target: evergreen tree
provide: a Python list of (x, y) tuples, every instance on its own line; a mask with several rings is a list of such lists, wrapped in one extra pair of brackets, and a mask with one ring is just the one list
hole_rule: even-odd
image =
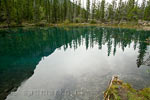
[(105, 0), (102, 0), (101, 5), (101, 21), (104, 21), (105, 11)]
[(9, 24), (11, 23), (10, 16), (10, 9), (8, 8), (10, 8), (8, 4), (8, 0), (3, 0), (5, 7), (5, 15), (7, 20), (6, 20), (9, 28)]
[(89, 19), (92, 18), (92, 20), (103, 21), (112, 21), (116, 21), (120, 22), (122, 20), (130, 21), (145, 20), (150, 20), (150, 0), (143, 0), (140, 6), (138, 3), (138, 0), (130, 0), (122, 1), (124, 0), (119, 0), (118, 5), (116, 0), (112, 0), (110, 4), (105, 2), (105, 0), (101, 0), (97, 1), (98, 0), (92, 0), (92, 3), (90, 3), (90, 0), (86, 0), (86, 7), (81, 7), (81, 1), (84, 5), (84, 0), (72, 0), (74, 1), (66, 0), (0, 0), (0, 23), (7, 23), (9, 27), (10, 23), (15, 23), (19, 25), (20, 25), (24, 22), (32, 22), (39, 23), (44, 21), (46, 23), (57, 23), (66, 21), (73, 22), (88, 22)]
[(142, 0), (142, 2), (139, 12), (140, 13), (139, 18), (143, 20), (144, 19), (144, 15), (146, 4), (146, 0)]
[(128, 20), (132, 20), (134, 16), (133, 13), (135, 11), (134, 7), (135, 3), (135, 0), (129, 0), (128, 2), (127, 9), (127, 13), (128, 15), (127, 16)]
[(109, 4), (107, 12), (108, 12), (108, 20), (112, 20), (113, 18), (113, 13), (114, 15), (113, 8), (112, 4)]
[(64, 20), (66, 20), (67, 14), (67, 8), (68, 8), (67, 4), (67, 0), (64, 0), (64, 6), (63, 4), (64, 8), (63, 12), (64, 14)]
[(52, 15), (53, 23), (57, 23), (57, 19), (58, 7), (58, 0), (53, 0), (53, 2)]
[(95, 5), (96, 1), (94, 0), (93, 0), (92, 7), (92, 19), (96, 18), (95, 17), (95, 15), (96, 3)]
[(90, 8), (90, 0), (87, 0), (86, 9), (87, 10), (86, 15), (86, 22), (87, 22), (89, 18)]
[(147, 0), (147, 5), (144, 12), (144, 18), (145, 20), (149, 20), (150, 22), (150, 0), (148, 2)]
[(116, 10), (116, 18), (119, 22), (122, 18), (123, 14), (124, 9), (123, 11), (124, 6), (123, 8), (123, 4), (122, 0), (119, 0), (118, 8)]
[(101, 2), (99, 0), (97, 7), (97, 9), (95, 9), (95, 13), (96, 13), (95, 17), (98, 21), (101, 17), (100, 14), (101, 16), (100, 10), (101, 12)]

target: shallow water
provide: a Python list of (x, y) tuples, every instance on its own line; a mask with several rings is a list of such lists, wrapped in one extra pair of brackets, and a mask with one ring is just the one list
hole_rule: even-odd
[(119, 75), (120, 78), (126, 82), (130, 83), (134, 88), (139, 89), (145, 87), (150, 86), (150, 68), (145, 61), (150, 57), (150, 45), (146, 41), (150, 36), (150, 31), (140, 31), (125, 29), (102, 28), (98, 27), (72, 27), (58, 28), (54, 27), (52, 28), (31, 28), (25, 29), (19, 28), (7, 30), (2, 31), (0, 35), (0, 77), (0, 93), (2, 96), (4, 92), (9, 90), (13, 91), (7, 96), (6, 100), (102, 100), (103, 96), (103, 93), (107, 87), (110, 80), (113, 75)]

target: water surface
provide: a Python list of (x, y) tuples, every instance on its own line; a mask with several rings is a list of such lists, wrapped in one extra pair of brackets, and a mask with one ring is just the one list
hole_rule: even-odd
[(126, 82), (130, 83), (134, 88), (138, 89), (150, 86), (150, 69), (148, 60), (150, 56), (149, 54), (150, 48), (149, 44), (145, 41), (150, 38), (150, 31), (141, 31), (125, 29), (120, 29), (93, 27), (70, 27), (60, 28), (54, 27), (52, 28), (29, 28), (27, 29), (19, 28), (1, 31), (0, 38), (0, 92), (1, 98), (5, 93), (7, 94), (11, 90), (12, 92), (7, 96), (6, 100), (102, 100), (103, 96), (103, 93), (107, 87), (112, 75), (119, 75), (120, 78)]

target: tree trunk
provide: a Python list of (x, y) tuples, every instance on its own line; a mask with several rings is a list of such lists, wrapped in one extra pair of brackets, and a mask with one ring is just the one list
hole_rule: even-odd
[(10, 26), (10, 13), (7, 2), (9, 0), (4, 0), (4, 2), (6, 10), (6, 14), (8, 27)]

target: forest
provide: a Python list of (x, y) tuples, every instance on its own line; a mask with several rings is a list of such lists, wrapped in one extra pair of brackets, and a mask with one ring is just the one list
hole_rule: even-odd
[(104, 0), (92, 0), (92, 3), (90, 0), (86, 0), (86, 7), (84, 7), (80, 4), (85, 4), (85, 0), (72, 0), (74, 1), (66, 0), (0, 0), (0, 24), (4, 24), (4, 23), (8, 25), (13, 24), (21, 25), (23, 23), (37, 23), (41, 22), (46, 23), (87, 23), (106, 22), (110, 22), (115, 21), (119, 23), (121, 21), (134, 21), (143, 20), (150, 21), (150, 0), (142, 0), (142, 4), (141, 2), (139, 5), (138, 0), (125, 0), (127, 1), (120, 0), (118, 1), (114, 0), (110, 3), (108, 3)]

